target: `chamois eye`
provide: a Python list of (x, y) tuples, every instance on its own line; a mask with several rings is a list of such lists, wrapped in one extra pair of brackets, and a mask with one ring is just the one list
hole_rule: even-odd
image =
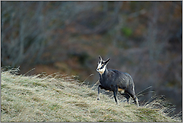
[(101, 65), (103, 66), (99, 69), (103, 69), (104, 67), (104, 65)]

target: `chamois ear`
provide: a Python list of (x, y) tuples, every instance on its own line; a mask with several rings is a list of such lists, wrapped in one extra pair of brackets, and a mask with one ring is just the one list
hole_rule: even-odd
[(101, 56), (99, 54), (99, 60), (102, 60)]
[(109, 61), (111, 59), (109, 58), (108, 58), (105, 62), (106, 65)]

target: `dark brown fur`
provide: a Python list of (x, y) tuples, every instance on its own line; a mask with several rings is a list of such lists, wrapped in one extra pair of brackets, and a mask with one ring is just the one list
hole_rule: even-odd
[[(117, 104), (117, 100), (116, 96), (118, 91), (127, 99), (127, 102), (129, 102), (129, 98), (132, 97), (135, 103), (135, 104), (139, 106), (137, 97), (136, 97), (134, 89), (134, 83), (132, 78), (128, 73), (120, 72), (121, 71), (107, 69), (107, 66), (103, 74), (99, 73), (100, 79), (99, 78), (100, 85), (98, 87), (98, 95), (100, 92), (100, 88), (103, 89), (111, 91), (113, 91), (115, 101)], [(100, 61), (98, 61), (103, 63), (103, 65), (107, 65), (107, 64), (109, 61), (109, 59), (105, 61), (104, 62), (100, 56), (99, 57)], [(98, 69), (97, 71), (99, 71)]]

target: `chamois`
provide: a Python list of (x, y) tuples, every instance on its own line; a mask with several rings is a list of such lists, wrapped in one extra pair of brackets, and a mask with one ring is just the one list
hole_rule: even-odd
[(111, 70), (106, 67), (110, 59), (108, 58), (106, 61), (102, 60), (101, 56), (99, 56), (99, 60), (97, 69), (95, 70), (98, 72), (99, 72), (100, 79), (99, 80), (100, 83), (98, 87), (98, 95), (97, 100), (99, 100), (100, 88), (103, 89), (111, 91), (113, 91), (114, 97), (116, 104), (118, 104), (117, 101), (117, 97), (116, 99), (117, 92), (118, 92), (126, 98), (128, 103), (129, 103), (129, 98), (132, 97), (136, 105), (139, 106), (138, 99), (135, 94), (134, 85), (134, 83), (132, 78), (128, 73), (117, 71), (119, 70)]

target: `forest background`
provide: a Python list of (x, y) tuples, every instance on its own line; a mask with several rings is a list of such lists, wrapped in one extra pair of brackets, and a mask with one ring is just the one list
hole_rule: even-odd
[(48, 74), (52, 74), (58, 72), (62, 74), (74, 75), (82, 82), (93, 85), (98, 81), (98, 74), (96, 70), (98, 59), (98, 55), (101, 55), (104, 59), (111, 58), (107, 68), (117, 69), (121, 71), (129, 73), (133, 77), (135, 84), (137, 93), (151, 86), (149, 93), (139, 98), (141, 103), (150, 100), (154, 93), (158, 95), (165, 95), (165, 98), (173, 104), (171, 105), (176, 105), (175, 113), (182, 111), (182, 1), (172, 2), (127, 2), (123, 1), (119, 2), (65, 2), (60, 1), (54, 2), (9, 2), (1, 1), (1, 66), (5, 69), (20, 67), (20, 74), (30, 75), (45, 72)]

